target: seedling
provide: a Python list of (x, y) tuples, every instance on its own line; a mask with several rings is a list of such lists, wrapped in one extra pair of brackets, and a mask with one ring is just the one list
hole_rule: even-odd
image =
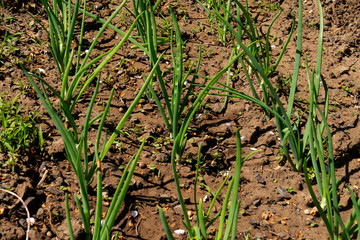
[(294, 187), (292, 187), (286, 186), (285, 188), (289, 193), (293, 193), (295, 191)]
[(20, 151), (25, 151), (29, 149), (34, 144), (38, 136), (38, 129), (36, 128), (35, 121), (36, 113), (24, 114), (22, 112), (23, 108), (18, 101), (19, 96), (23, 93), (20, 93), (13, 98), (3, 92), (0, 96), (0, 129), (1, 127), (0, 136), (0, 151), (2, 152), (9, 153), (11, 156), (9, 160), (3, 163), (3, 167), (11, 167), (14, 172), (15, 161)]

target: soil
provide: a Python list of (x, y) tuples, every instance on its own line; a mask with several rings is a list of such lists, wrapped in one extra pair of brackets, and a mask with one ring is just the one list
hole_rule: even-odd
[[(243, 157), (252, 152), (253, 148), (263, 150), (251, 156), (242, 169), (239, 195), (241, 199), (237, 239), (244, 239), (248, 233), (250, 238), (269, 239), (327, 239), (326, 227), (318, 215), (307, 213), (314, 207), (302, 174), (294, 171), (288, 163), (281, 164), (276, 160), (280, 145), (274, 119), (268, 121), (260, 108), (244, 100), (230, 99), (226, 111), (220, 112), (224, 98), (210, 94), (190, 127), (189, 138), (183, 161), (177, 166), (184, 197), (192, 215), (195, 209), (193, 192), (198, 146), (202, 141), (201, 185), (197, 189), (197, 198), (203, 198), (206, 210), (209, 205), (211, 193), (216, 191), (235, 162), (236, 149), (235, 130), (240, 127), (243, 138)], [(45, 148), (41, 151), (37, 144), (19, 154), (13, 170), (6, 167), (0, 168), (0, 188), (10, 190), (24, 200), (34, 221), (29, 234), (30, 239), (69, 239), (65, 214), (65, 192), (69, 192), (72, 223), (77, 239), (82, 239), (82, 224), (72, 196), (80, 191), (75, 175), (64, 155), (64, 147), (59, 133), (30, 85), (18, 63), (22, 61), (27, 70), (39, 74), (39, 68), (45, 70), (44, 79), (57, 89), (60, 89), (57, 69), (50, 52), (48, 35), (27, 13), (34, 14), (46, 26), (47, 19), (45, 11), (37, 1), (18, 0), (13, 2), (7, 1), (0, 8), (0, 39), (2, 43), (7, 30), (10, 34), (21, 33), (20, 37), (10, 42), (17, 50), (1, 55), (0, 70), (0, 91), (14, 96), (22, 92), (19, 101), (24, 108), (20, 114), (37, 113), (37, 126), (41, 126), (45, 140)], [(142, 153), (129, 190), (112, 233), (119, 232), (123, 239), (166, 239), (157, 208), (162, 207), (172, 230), (185, 229), (173, 179), (170, 162), (171, 146), (170, 135), (155, 104), (144, 96), (126, 124), (123, 134), (117, 138), (118, 144), (112, 148), (102, 163), (104, 190), (111, 197), (123, 172), (123, 168), (140, 145), (138, 138), (144, 135), (150, 135)], [(358, 123), (360, 84), (360, 29), (360, 4), (358, 0), (322, 0), (325, 20), (323, 62), (322, 73), (329, 89), (331, 107), (328, 121), (332, 132), (338, 177), (341, 181), (339, 195), (343, 219), (347, 219), (352, 209), (352, 203), (348, 191), (344, 188), (347, 183), (358, 195), (359, 177), (360, 127)], [(164, 1), (157, 14), (160, 29), (166, 30), (161, 19), (169, 19), (169, 5), (174, 6), (186, 45), (184, 49), (185, 61), (196, 61), (200, 42), (202, 46), (203, 54), (199, 74), (212, 77), (227, 64), (232, 48), (230, 44), (223, 45), (201, 6), (195, 1)], [(114, 86), (115, 93), (106, 127), (111, 132), (142, 84), (141, 75), (149, 72), (149, 61), (140, 50), (132, 49), (129, 41), (116, 55), (103, 72), (103, 80), (97, 102), (105, 102)], [(274, 47), (271, 51), (276, 58), (291, 29), (291, 13), (297, 14), (297, 1), (266, 0), (262, 1), (249, 1), (250, 11), (256, 25), (265, 33), (271, 21), (278, 12), (271, 7), (277, 4), (284, 10), (271, 30)], [(19, 199), (5, 192), (0, 192), (0, 239), (25, 239), (26, 229), (26, 214), (23, 205)], [(304, 1), (303, 54), (308, 56), (310, 69), (315, 66), (319, 23), (316, 1)], [(273, 82), (278, 84), (283, 76), (288, 76), (293, 72), (296, 38), (294, 33)], [(88, 5), (91, 11), (105, 19), (120, 2), (88, 0)], [(108, 29), (103, 35), (96, 50), (96, 55), (109, 50), (122, 37)], [(300, 108), (306, 106), (308, 84), (304, 67), (299, 76), (297, 104)], [(81, 124), (94, 86), (91, 86), (75, 110)], [(242, 73), (231, 79), (231, 84), (245, 93), (250, 93), (250, 89)], [(85, 37), (89, 43), (95, 35), (100, 25), (93, 20), (87, 20)], [(132, 19), (129, 15), (121, 14), (113, 23), (124, 31), (130, 26)], [(170, 65), (164, 61), (160, 64), (166, 78), (170, 81)], [(171, 61), (169, 42), (159, 47), (161, 51), (166, 51), (165, 59)], [(94, 205), (96, 195), (96, 187), (94, 182), (88, 191)], [(221, 211), (223, 191), (212, 214)], [(289, 90), (286, 86), (278, 87), (285, 101)], [(89, 140), (95, 143), (96, 131), (89, 132)], [(9, 156), (3, 152), (0, 157), (0, 163), (6, 162)], [(100, 113), (104, 105), (96, 104), (94, 111)], [(103, 204), (105, 213), (110, 202), (105, 199)], [(186, 235), (175, 235), (176, 239), (187, 239)], [(134, 218), (131, 214), (135, 209), (139, 215)], [(126, 58), (123, 65), (118, 64)]]

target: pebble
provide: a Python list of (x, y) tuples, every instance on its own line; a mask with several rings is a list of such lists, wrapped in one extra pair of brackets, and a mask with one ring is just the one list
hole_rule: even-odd
[(27, 224), (25, 218), (24, 220), (23, 218), (19, 220), (19, 225), (24, 228), (27, 228)]
[(219, 113), (220, 113), (222, 108), (222, 104), (218, 103), (215, 103), (213, 107), (212, 108), (213, 111)]
[(274, 214), (276, 214), (276, 210), (273, 208), (269, 208), (269, 211)]
[(268, 133), (265, 136), (266, 140), (265, 138), (265, 142), (266, 146), (270, 147), (271, 146), (275, 145), (276, 143), (276, 139), (275, 135), (272, 131)]
[(51, 193), (51, 194), (59, 196), (59, 195), (63, 195), (64, 193), (64, 191), (56, 188), (57, 187), (48, 187), (44, 190), (47, 192)]
[(47, 170), (47, 166), (46, 162), (42, 162), (39, 168), (39, 172), (42, 174)]
[(266, 183), (261, 175), (257, 174), (255, 177), (255, 180), (260, 184), (266, 185)]
[(171, 200), (170, 196), (167, 194), (161, 194), (159, 198), (159, 201), (164, 203), (165, 202), (170, 202)]
[(135, 183), (136, 189), (141, 189), (143, 185), (144, 184), (140, 181), (138, 179)]
[(28, 235), (29, 239), (35, 239), (36, 237), (36, 230), (32, 229), (30, 231), (29, 229)]
[(305, 215), (310, 215), (311, 211), (310, 209), (305, 209), (304, 212)]
[(277, 235), (280, 239), (285, 240), (291, 239), (290, 238), (289, 234), (285, 232), (280, 232), (282, 233), (278, 233)]
[(290, 193), (285, 189), (283, 187), (279, 186), (278, 185), (277, 190), (282, 197), (286, 199), (290, 199), (291, 197)]
[(182, 215), (182, 209), (180, 204), (178, 205), (176, 205), (173, 209), (175, 213), (175, 214), (180, 215)]
[(256, 239), (264, 239), (265, 236), (261, 233), (259, 232), (255, 234), (254, 237)]
[(57, 177), (55, 181), (55, 183), (57, 186), (61, 186), (62, 185), (64, 180), (63, 179), (62, 177)]
[(288, 205), (288, 203), (284, 201), (278, 201), (277, 203), (282, 206), (284, 206)]
[(250, 224), (254, 226), (259, 226), (260, 224), (260, 222), (252, 218), (250, 218), (249, 221)]
[(139, 162), (138, 165), (141, 169), (143, 169), (147, 167), (147, 165), (143, 162)]
[(143, 110), (148, 111), (152, 111), (154, 109), (154, 105), (149, 104), (145, 104), (143, 107)]
[(256, 199), (253, 203), (253, 205), (257, 207), (261, 205), (261, 199), (259, 198), (260, 199)]
[(181, 229), (178, 229), (174, 231), (174, 233), (180, 235), (184, 235), (185, 234), (185, 230)]
[(165, 153), (160, 153), (156, 155), (156, 161), (161, 162), (167, 162), (171, 159), (170, 158), (169, 154)]
[(41, 218), (41, 217), (44, 213), (44, 209), (43, 208), (39, 208), (37, 211), (36, 216), (37, 218)]
[(262, 214), (262, 218), (265, 220), (269, 220), (270, 216), (270, 213), (269, 212), (265, 212)]
[(315, 218), (311, 216), (311, 217), (306, 218), (305, 221), (305, 225), (311, 225), (313, 223), (314, 219)]

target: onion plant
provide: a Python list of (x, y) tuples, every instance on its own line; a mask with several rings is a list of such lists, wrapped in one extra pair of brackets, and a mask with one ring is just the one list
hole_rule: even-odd
[[(296, 59), (294, 67), (294, 75), (292, 81), (292, 85), (287, 106), (287, 111), (271, 82), (270, 78), (275, 72), (281, 60), (293, 33), (295, 24), (295, 20), (293, 21), (290, 33), (286, 41), (283, 46), (279, 56), (273, 65), (271, 64), (270, 39), (270, 31), (273, 24), (279, 16), (281, 12), (278, 13), (271, 23), (266, 34), (265, 43), (262, 43), (257, 29), (255, 28), (250, 15), (246, 7), (241, 4), (238, 0), (234, 0), (237, 8), (236, 16), (230, 12), (228, 13), (236, 23), (236, 29), (215, 10), (216, 17), (225, 25), (226, 25), (236, 40), (235, 50), (241, 49), (245, 52), (245, 56), (241, 56), (239, 59), (242, 69), (249, 84), (253, 97), (246, 95), (234, 89), (232, 94), (237, 93), (247, 99), (255, 102), (261, 106), (267, 116), (274, 115), (277, 122), (278, 131), (282, 142), (282, 147), (286, 157), (293, 168), (297, 171), (301, 171), (304, 160), (306, 156), (305, 151), (306, 135), (303, 141), (298, 124), (290, 120), (292, 116), (298, 73), (299, 73), (302, 31), (302, 2), (299, 0), (298, 40), (296, 50)], [(257, 91), (253, 82), (252, 77), (257, 79), (260, 89)], [(245, 42), (250, 40), (251, 44), (247, 46)], [(259, 96), (259, 91), (264, 95), (261, 99)], [(289, 146), (290, 146), (294, 160), (291, 157)], [(242, 15), (245, 20), (242, 20)]]
[[(310, 157), (320, 198), (320, 202), (312, 186), (308, 171), (308, 165), (307, 161), (304, 162), (303, 169), (307, 185), (314, 203), (317, 208), (319, 213), (323, 220), (329, 234), (329, 239), (350, 239), (356, 234), (358, 234), (358, 228), (360, 216), (359, 206), (360, 200), (356, 200), (353, 191), (347, 186), (350, 193), (353, 204), (353, 211), (345, 225), (340, 214), (338, 197), (337, 193), (339, 182), (336, 178), (335, 171), (335, 160), (333, 154), (333, 148), (331, 131), (327, 123), (328, 107), (329, 97), (326, 83), (321, 74), (323, 34), (323, 25), (324, 27), (322, 8), (320, 1), (318, 0), (320, 30), (316, 66), (315, 70), (310, 75), (306, 55), (305, 60), (309, 85), (310, 96), (309, 105), (309, 117), (307, 122), (306, 131), (308, 138)], [(321, 85), (323, 86), (325, 95), (325, 102), (322, 110), (318, 103), (318, 99)]]
[[(197, 227), (192, 228), (184, 200), (182, 196), (179, 178), (177, 173), (176, 166), (181, 161), (182, 155), (185, 150), (187, 141), (187, 130), (194, 116), (198, 110), (205, 97), (209, 92), (214, 84), (218, 82), (220, 78), (239, 58), (245, 52), (242, 51), (231, 59), (231, 61), (219, 72), (212, 78), (208, 79), (207, 83), (191, 105), (189, 98), (190, 94), (193, 93), (194, 89), (197, 70), (199, 66), (201, 58), (201, 46), (197, 65), (189, 83), (191, 85), (187, 88), (185, 87), (194, 64), (194, 62), (191, 67), (187, 72), (184, 71), (183, 62), (183, 56), (182, 52), (183, 46), (180, 29), (175, 14), (170, 7), (170, 13), (172, 18), (175, 31), (176, 49), (176, 53), (171, 45), (173, 61), (173, 67), (174, 71), (173, 76), (172, 89), (170, 101), (170, 110), (168, 109), (169, 116), (162, 112), (165, 123), (170, 127), (172, 138), (174, 139), (171, 157), (171, 164), (178, 197), (184, 217), (184, 224), (188, 232), (190, 239), (200, 235), (206, 236), (206, 229), (214, 222), (208, 216), (200, 217), (203, 216), (202, 209), (202, 204), (200, 201), (198, 209), (199, 221), (203, 221)], [(159, 210), (167, 234), (169, 234), (169, 229), (163, 214), (162, 210)], [(233, 220), (238, 208), (238, 205), (232, 205), (231, 209), (232, 215), (229, 219)], [(229, 224), (226, 230), (227, 234), (233, 234), (230, 230), (233, 224)], [(233, 191), (232, 204), (238, 204), (235, 196)], [(151, 87), (149, 87), (152, 95), (157, 97)], [(238, 165), (240, 164), (241, 158), (241, 154), (238, 157)], [(237, 180), (234, 180), (234, 186), (238, 186)], [(164, 92), (161, 92), (164, 99), (166, 95)], [(231, 192), (229, 189), (228, 197)], [(168, 235), (170, 240), (172, 236)], [(180, 117), (185, 114), (184, 118)], [(223, 217), (220, 218), (224, 221)]]
[[(91, 118), (93, 108), (99, 88), (100, 78), (98, 78), (96, 86), (85, 117), (85, 122), (79, 135), (78, 131), (80, 127), (75, 121), (69, 107), (59, 93), (54, 90), (54, 88), (44, 81), (40, 76), (32, 75), (23, 68), (25, 74), (33, 86), (40, 99), (61, 135), (65, 146), (66, 157), (75, 173), (80, 186), (80, 196), (75, 194), (74, 198), (82, 219), (84, 227), (85, 236), (86, 240), (91, 238), (90, 209), (88, 194), (88, 189), (89, 185), (93, 180), (97, 168), (97, 197), (96, 216), (94, 226), (93, 239), (107, 239), (110, 233), (125, 196), (142, 149), (145, 142), (143, 142), (136, 156), (128, 164), (120, 181), (104, 221), (101, 225), (101, 206), (102, 202), (101, 197), (102, 188), (101, 181), (101, 162), (104, 158), (118, 135), (138, 103), (145, 91), (154, 73), (154, 69), (150, 72), (141, 89), (122, 118), (109, 138), (107, 138), (107, 134), (102, 137), (103, 128), (114, 92), (114, 89), (111, 93), (109, 99), (103, 112), (95, 117)], [(93, 158), (89, 160), (88, 151), (89, 143), (87, 137), (90, 130), (99, 119), (100, 121), (95, 142)], [(60, 100), (64, 116), (58, 112), (52, 104), (46, 90), (48, 89)], [(70, 231), (70, 237), (74, 239), (71, 229), (70, 213), (67, 213), (67, 217)], [(77, 131), (68, 127), (68, 121), (71, 121), (77, 127)], [(37, 85), (33, 77), (40, 79), (41, 90)], [(100, 147), (100, 142), (104, 143)], [(68, 202), (66, 194), (66, 204)]]
[(222, 15), (225, 21), (229, 21), (230, 17), (229, 13), (230, 11), (231, 4), (231, 0), (224, 1), (220, 0), (221, 1), (207, 1), (207, 5), (199, 1), (198, 2), (204, 9), (209, 15), (210, 19), (217, 27), (217, 31), (220, 37), (220, 40), (224, 46), (225, 44), (226, 46), (227, 40), (226, 36), (228, 31), (228, 26), (221, 21), (217, 19), (216, 15)]
[[(216, 231), (215, 238), (216, 240), (225, 239), (236, 239), (236, 235), (238, 216), (240, 204), (240, 199), (238, 199), (238, 193), (239, 189), (241, 168), (245, 161), (253, 154), (258, 151), (252, 152), (244, 158), (242, 158), (242, 153), (240, 133), (239, 134), (239, 128), (236, 132), (236, 147), (237, 145), (236, 161), (234, 169), (234, 173), (229, 184), (228, 181), (229, 175), (225, 177), (224, 181), (214, 195), (207, 212), (204, 210), (203, 201), (201, 197), (197, 206), (197, 183), (199, 175), (201, 154), (201, 145), (199, 148), (194, 186), (194, 195), (196, 218), (196, 225), (192, 227), (190, 226), (186, 226), (189, 232), (190, 239), (208, 239), (208, 235), (210, 230), (216, 220), (219, 220), (219, 224)], [(222, 205), (222, 210), (212, 217), (211, 215), (215, 202), (217, 202), (220, 194), (222, 190), (227, 183), (228, 183), (228, 187)], [(159, 208), (160, 217), (164, 227), (166, 235), (168, 239), (174, 239), (171, 230), (167, 223), (163, 209)]]
[[(250, 61), (248, 62), (258, 74), (262, 76), (270, 90), (271, 97), (273, 100), (271, 109), (263, 100), (245, 94), (224, 84), (217, 83), (223, 87), (212, 87), (213, 89), (222, 90), (228, 93), (223, 95), (229, 97), (235, 97), (251, 101), (275, 116), (276, 121), (283, 147), (291, 165), (296, 170), (303, 170), (306, 182), (314, 203), (327, 228), (330, 239), (350, 239), (355, 234), (357, 234), (360, 217), (360, 200), (356, 200), (353, 191), (347, 186), (353, 203), (354, 209), (345, 225), (340, 214), (337, 192), (339, 182), (336, 178), (335, 173), (335, 167), (330, 129), (327, 123), (329, 100), (327, 85), (321, 74), (323, 39), (323, 16), (321, 4), (319, 0), (318, 1), (320, 24), (319, 32), (318, 49), (315, 70), (311, 72), (306, 67), (309, 85), (309, 114), (305, 128), (302, 133), (299, 126), (300, 118), (296, 121), (291, 121), (294, 99), (299, 71), (301, 47), (302, 23), (302, 1), (299, 2), (299, 14), (297, 46), (296, 59), (294, 65), (294, 74), (288, 104), (287, 111), (274, 91), (268, 78), (266, 78), (266, 74), (261, 65), (257, 62), (250, 49), (242, 43), (238, 42), (240, 46), (245, 52)], [(315, 192), (308, 171), (310, 161), (315, 175), (314, 179), (317, 184), (319, 199)], [(321, 85), (324, 89), (324, 103), (320, 106), (318, 99)], [(296, 162), (292, 161), (289, 154), (288, 143)], [(305, 65), (307, 66), (307, 59), (305, 55)], [(235, 31), (230, 26), (231, 31)]]
[[(50, 38), (50, 48), (60, 75), (62, 84), (61, 91), (61, 97), (70, 105), (70, 109), (73, 110), (81, 96), (90, 84), (97, 76), (104, 67), (124, 44), (129, 38), (132, 31), (141, 15), (139, 13), (139, 18), (135, 21), (119, 43), (110, 50), (90, 60), (90, 57), (93, 53), (94, 48), (98, 42), (101, 36), (119, 12), (124, 9), (127, 0), (125, 0), (113, 11), (111, 15), (103, 24), (88, 49), (83, 49), (83, 40), (85, 28), (85, 18), (86, 14), (82, 14), (82, 20), (80, 24), (80, 31), (78, 36), (79, 42), (74, 47), (74, 35), (76, 24), (78, 20), (80, 11), (84, 13), (86, 6), (86, 0), (77, 0), (75, 5), (71, 5), (71, 1), (61, 0), (53, 0), (53, 6), (51, 7), (46, 0), (41, 0), (48, 15), (49, 27), (49, 31), (43, 26), (48, 33)], [(83, 82), (86, 71), (95, 64), (98, 65), (93, 72)], [(72, 64), (75, 57), (76, 65), (74, 75), (70, 81), (70, 70), (74, 70)], [(83, 60), (81, 56), (83, 50), (85, 54)], [(83, 9), (79, 8), (83, 4)]]
[[(100, 85), (101, 71), (128, 39), (141, 15), (136, 19), (122, 39), (108, 52), (89, 60), (90, 54), (101, 34), (107, 26), (124, 5), (125, 1), (117, 8), (100, 30), (84, 58), (81, 57), (81, 44), (84, 32), (85, 13), (83, 16), (80, 28), (80, 44), (77, 48), (76, 66), (72, 66), (76, 46), (71, 45), (74, 35), (75, 25), (78, 15), (81, 1), (77, 1), (73, 9), (69, 0), (66, 5), (63, 1), (54, 1), (51, 8), (46, 1), (42, 1), (48, 14), (49, 20), (49, 35), (51, 39), (51, 47), (54, 59), (58, 67), (61, 83), (60, 91), (56, 91), (54, 86), (44, 80), (41, 75), (30, 74), (22, 65), (24, 72), (57, 128), (64, 142), (66, 157), (75, 173), (80, 187), (80, 195), (74, 194), (74, 199), (80, 214), (83, 223), (85, 239), (108, 239), (120, 208), (123, 202), (138, 160), (145, 142), (143, 141), (137, 153), (127, 165), (121, 178), (105, 219), (102, 220), (102, 182), (101, 163), (118, 135), (143, 95), (151, 81), (162, 56), (160, 56), (133, 101), (108, 139), (107, 131), (104, 137), (104, 126), (110, 107), (114, 92), (113, 88), (103, 112), (93, 117), (93, 111)], [(97, 81), (86, 113), (85, 123), (80, 125), (75, 119), (74, 110), (82, 96), (92, 81)], [(95, 172), (97, 180), (97, 197), (95, 213), (94, 230), (91, 231), (90, 203), (88, 193), (89, 186), (95, 177)], [(89, 145), (88, 134), (95, 122), (99, 122), (94, 149), (93, 158), (89, 157), (88, 149)], [(75, 239), (72, 229), (68, 204), (68, 194), (65, 198), (67, 219), (69, 227), (70, 238)], [(97, 62), (97, 67), (88, 78), (84, 76), (86, 70)], [(49, 96), (59, 99), (59, 106), (54, 106)], [(75, 69), (75, 74), (70, 77), (70, 72)], [(84, 1), (84, 9), (86, 9), (86, 1)]]
[[(230, 3), (228, 2), (225, 6), (216, 4), (211, 5), (211, 9), (207, 8), (205, 5), (198, 1), (203, 7), (213, 21), (225, 31), (229, 30), (232, 36), (236, 41), (236, 46), (235, 50), (242, 49), (245, 42), (256, 42), (256, 45), (253, 45), (247, 49), (246, 57), (241, 57), (240, 62), (246, 78), (254, 97), (260, 100), (259, 91), (261, 91), (262, 95), (262, 101), (269, 106), (272, 104), (274, 91), (270, 88), (274, 87), (267, 85), (270, 83), (269, 78), (275, 73), (277, 68), (280, 63), (292, 36), (295, 26), (295, 18), (293, 20), (290, 31), (277, 59), (273, 65), (272, 63), (272, 58), (271, 47), (277, 47), (270, 44), (270, 35), (272, 27), (283, 11), (279, 12), (271, 22), (267, 30), (265, 38), (262, 41), (260, 32), (255, 25), (248, 10), (247, 0), (244, 5), (237, 0), (234, 1), (236, 8), (235, 14), (230, 9)], [(256, 91), (254, 80), (256, 79), (261, 90)], [(236, 24), (235, 28), (229, 22), (229, 20), (234, 20)], [(267, 116), (271, 114), (264, 109)], [(223, 14), (219, 13), (221, 9), (225, 13)], [(226, 31), (223, 38), (225, 39)], [(301, 25), (299, 29), (301, 30)]]

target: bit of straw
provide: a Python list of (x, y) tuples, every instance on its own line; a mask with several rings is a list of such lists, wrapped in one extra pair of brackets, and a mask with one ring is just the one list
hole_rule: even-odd
[(30, 224), (30, 214), (28, 209), (25, 203), (22, 199), (21, 197), (14, 193), (10, 191), (0, 188), (0, 191), (3, 191), (4, 192), (12, 195), (19, 199), (24, 206), (25, 210), (26, 210), (27, 218), (27, 225), (26, 236), (26, 240), (30, 239), (29, 238)]
[(47, 171), (46, 169), (42, 177), (38, 183), (36, 187), (37, 187), (41, 184), (43, 183), (46, 178), (48, 172), (49, 172), (48, 168)]

